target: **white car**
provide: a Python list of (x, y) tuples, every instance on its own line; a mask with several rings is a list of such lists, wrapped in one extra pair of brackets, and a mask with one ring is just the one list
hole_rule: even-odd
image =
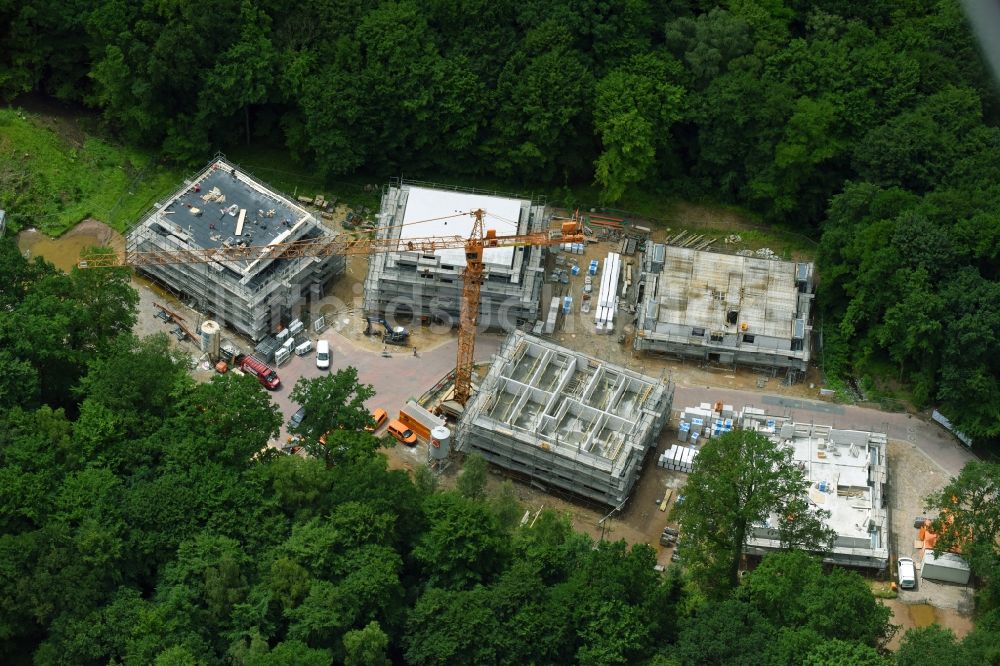
[(316, 364), (319, 369), (329, 369), (331, 356), (329, 342), (326, 340), (318, 340), (316, 347)]
[(916, 587), (915, 568), (914, 562), (911, 558), (905, 557), (898, 558), (898, 577), (900, 589), (913, 589)]

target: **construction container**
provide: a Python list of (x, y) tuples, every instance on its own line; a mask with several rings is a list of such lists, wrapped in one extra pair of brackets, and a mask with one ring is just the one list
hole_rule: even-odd
[(400, 410), (398, 420), (413, 431), (417, 436), (428, 441), (433, 428), (445, 426), (445, 420), (434, 415), (413, 400), (409, 400), (404, 407)]
[(957, 554), (945, 552), (938, 556), (934, 554), (933, 550), (927, 549), (924, 556), (923, 565), (921, 569), (921, 577), (932, 580), (962, 584), (968, 584), (970, 577), (970, 568), (968, 563)]

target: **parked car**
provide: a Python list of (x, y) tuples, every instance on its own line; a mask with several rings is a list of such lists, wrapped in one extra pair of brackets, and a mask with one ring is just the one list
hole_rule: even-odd
[(291, 417), (288, 422), (289, 428), (295, 428), (299, 426), (302, 422), (304, 418), (306, 412), (304, 407), (300, 407)]
[(906, 557), (902, 557), (897, 560), (899, 586), (903, 589), (914, 589), (916, 586), (915, 567), (914, 562), (911, 558)]
[(366, 427), (365, 430), (369, 432), (373, 432), (377, 430), (387, 421), (388, 417), (387, 411), (381, 408), (377, 408), (371, 412), (371, 416), (375, 424)]
[(329, 342), (321, 339), (317, 341), (316, 348), (316, 364), (318, 369), (329, 369), (330, 365), (331, 357)]
[(397, 420), (391, 420), (388, 426), (388, 433), (400, 442), (409, 446), (415, 446), (417, 442), (417, 437), (415, 433), (404, 424)]

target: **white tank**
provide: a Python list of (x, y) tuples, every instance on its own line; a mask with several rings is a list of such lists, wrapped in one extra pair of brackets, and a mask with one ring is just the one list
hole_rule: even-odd
[(429, 452), (432, 459), (438, 460), (447, 458), (450, 450), (450, 431), (447, 427), (441, 426), (437, 426), (431, 430)]
[(217, 322), (212, 320), (206, 320), (201, 324), (200, 333), (200, 347), (201, 351), (207, 353), (212, 360), (217, 360), (220, 356), (220, 350), (221, 328)]

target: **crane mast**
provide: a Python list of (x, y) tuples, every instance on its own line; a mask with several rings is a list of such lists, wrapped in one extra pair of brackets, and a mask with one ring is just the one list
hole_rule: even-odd
[(484, 210), (478, 209), (473, 212), (475, 220), (471, 234), (465, 246), (466, 266), (464, 276), (463, 296), (460, 306), (460, 316), (458, 336), (458, 346), (455, 376), (455, 386), (454, 399), (464, 407), (471, 394), (471, 380), (474, 363), (474, 357), (477, 321), (480, 307), (480, 295), (484, 269), (483, 260), (484, 249), (483, 228)]

